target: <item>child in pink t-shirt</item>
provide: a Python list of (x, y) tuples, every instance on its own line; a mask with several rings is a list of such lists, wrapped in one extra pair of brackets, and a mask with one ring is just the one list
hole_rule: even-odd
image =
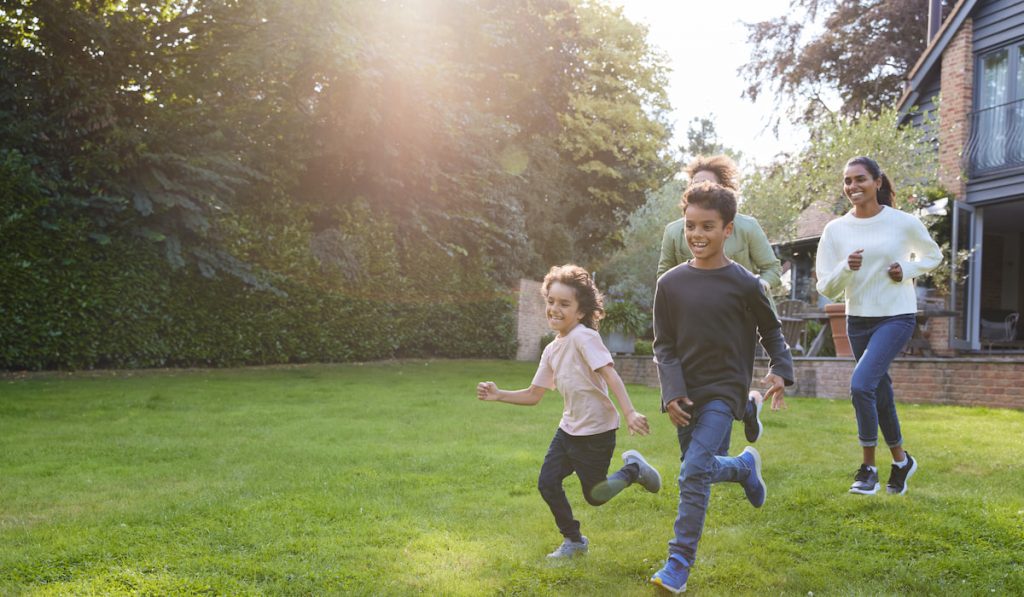
[(608, 387), (614, 393), (625, 416), (630, 433), (649, 434), (649, 426), (646, 417), (634, 409), (623, 382), (615, 370), (612, 358), (596, 330), (603, 311), (602, 298), (588, 272), (575, 265), (554, 266), (543, 280), (542, 293), (545, 297), (548, 324), (558, 335), (544, 350), (538, 369), (529, 388), (515, 391), (500, 390), (494, 382), (482, 382), (476, 387), (479, 400), (504, 402), (520, 405), (536, 405), (548, 389), (558, 389), (564, 400), (563, 414), (540, 471), (538, 489), (550, 508), (564, 540), (548, 558), (564, 558), (588, 551), (589, 540), (580, 533), (580, 523), (574, 519), (570, 505), (562, 487), (563, 480), (574, 472), (580, 480), (586, 502), (596, 506), (604, 504), (630, 484), (638, 483), (651, 492), (659, 492), (661, 484), (660, 474), (634, 449), (621, 454), (626, 465), (609, 477), (607, 473), (615, 447), (619, 416), (608, 394)]

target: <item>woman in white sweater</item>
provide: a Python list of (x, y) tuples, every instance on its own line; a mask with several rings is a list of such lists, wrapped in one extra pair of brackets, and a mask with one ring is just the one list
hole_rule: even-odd
[(844, 174), (844, 192), (854, 208), (826, 226), (820, 239), (816, 257), (817, 291), (835, 301), (845, 296), (848, 336), (857, 362), (851, 378), (851, 392), (863, 454), (863, 462), (850, 489), (851, 493), (873, 495), (880, 488), (875, 458), (879, 427), (891, 453), (893, 461), (887, 487), (888, 494), (906, 493), (908, 480), (917, 469), (917, 461), (905, 451), (888, 368), (913, 334), (917, 307), (913, 279), (934, 269), (942, 260), (941, 251), (918, 218), (892, 207), (893, 188), (888, 178), (872, 158), (858, 157), (847, 162)]

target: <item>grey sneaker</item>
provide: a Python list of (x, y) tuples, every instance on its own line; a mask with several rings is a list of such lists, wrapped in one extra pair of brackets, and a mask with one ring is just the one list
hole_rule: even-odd
[(582, 542), (575, 542), (566, 537), (561, 545), (546, 557), (550, 559), (564, 559), (571, 558), (579, 554), (585, 554), (588, 552), (589, 542), (586, 536), (581, 536)]
[(650, 465), (642, 455), (636, 450), (627, 450), (622, 454), (622, 458), (626, 465), (633, 463), (637, 464), (639, 468), (639, 474), (637, 482), (650, 492), (655, 493), (659, 492), (661, 487), (661, 477), (658, 471)]
[(849, 491), (851, 493), (866, 495), (874, 495), (880, 488), (877, 470), (872, 468), (863, 463), (855, 476), (855, 480)]
[(887, 493), (901, 495), (905, 494), (907, 489), (907, 482), (911, 476), (915, 473), (918, 465), (917, 461), (908, 453), (905, 454), (909, 462), (902, 468), (892, 465), (889, 479), (887, 483)]
[(759, 418), (763, 405), (763, 397), (759, 392), (753, 391), (748, 398), (748, 403), (744, 415), (743, 420), (745, 436), (748, 442), (753, 443), (757, 441), (763, 433), (763, 426)]

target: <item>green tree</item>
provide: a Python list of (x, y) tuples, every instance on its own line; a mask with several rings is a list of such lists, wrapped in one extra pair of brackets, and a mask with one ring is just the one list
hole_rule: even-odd
[(849, 208), (842, 190), (842, 174), (845, 163), (851, 158), (866, 155), (876, 160), (893, 183), (896, 193), (895, 204), (905, 209), (916, 207), (920, 197), (924, 197), (937, 185), (937, 157), (928, 128), (898, 127), (898, 114), (894, 108), (883, 108), (877, 116), (865, 116), (857, 120), (839, 115), (828, 117), (811, 128), (811, 142), (804, 150), (786, 160), (759, 169), (746, 179), (743, 188), (743, 211), (757, 218), (772, 241), (790, 240), (793, 235), (798, 214), (815, 202), (838, 216)]
[[(774, 93), (780, 106), (786, 107), (789, 114), (809, 125), (830, 111), (828, 106), (840, 102), (839, 114), (850, 117), (879, 112), (883, 107), (892, 105), (902, 92), (902, 80), (926, 47), (928, 0), (791, 0), (789, 15), (748, 25), (748, 43), (753, 46), (751, 60), (738, 70), (749, 84), (743, 95), (755, 101), (766, 88)], [(952, 0), (944, 0), (943, 15), (948, 14), (953, 4)]]
[(667, 224), (681, 217), (679, 204), (686, 182), (678, 179), (669, 182), (656, 191), (649, 193), (645, 204), (630, 215), (623, 232), (623, 246), (613, 254), (599, 270), (599, 283), (612, 296), (626, 298), (647, 309), (652, 308), (662, 234)]
[(742, 152), (725, 146), (719, 139), (713, 114), (706, 117), (695, 117), (691, 120), (687, 130), (687, 145), (682, 149), (684, 165), (698, 155), (709, 156), (725, 153), (738, 163), (742, 160)]

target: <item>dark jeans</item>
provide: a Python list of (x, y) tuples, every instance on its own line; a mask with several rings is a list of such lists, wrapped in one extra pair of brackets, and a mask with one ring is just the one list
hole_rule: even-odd
[[(563, 480), (575, 472), (580, 481), (584, 497), (589, 504), (599, 506), (607, 502), (611, 495), (602, 500), (593, 496), (594, 487), (608, 480), (607, 473), (616, 443), (616, 429), (590, 436), (573, 436), (558, 428), (544, 460), (538, 480), (538, 489), (551, 511), (562, 536), (574, 540), (580, 540), (580, 524), (573, 516), (571, 507), (562, 486)], [(637, 479), (636, 465), (622, 468), (611, 477), (621, 482), (614, 485), (626, 487)]]
[(851, 395), (857, 421), (859, 442), (864, 447), (877, 446), (879, 427), (889, 448), (900, 446), (903, 441), (895, 403), (891, 377), (888, 373), (889, 366), (911, 337), (916, 324), (914, 313), (885, 317), (847, 317), (847, 331), (849, 340), (857, 362), (851, 378)]
[(696, 408), (689, 425), (676, 428), (682, 455), (682, 464), (679, 477), (679, 487), (680, 493), (677, 517), (674, 526), (674, 537), (669, 543), (669, 554), (678, 554), (692, 566), (703, 529), (712, 484), (723, 482), (744, 482), (752, 472), (744, 462), (736, 458), (718, 455), (723, 439), (731, 428), (733, 421), (732, 409), (723, 401), (714, 400)]

